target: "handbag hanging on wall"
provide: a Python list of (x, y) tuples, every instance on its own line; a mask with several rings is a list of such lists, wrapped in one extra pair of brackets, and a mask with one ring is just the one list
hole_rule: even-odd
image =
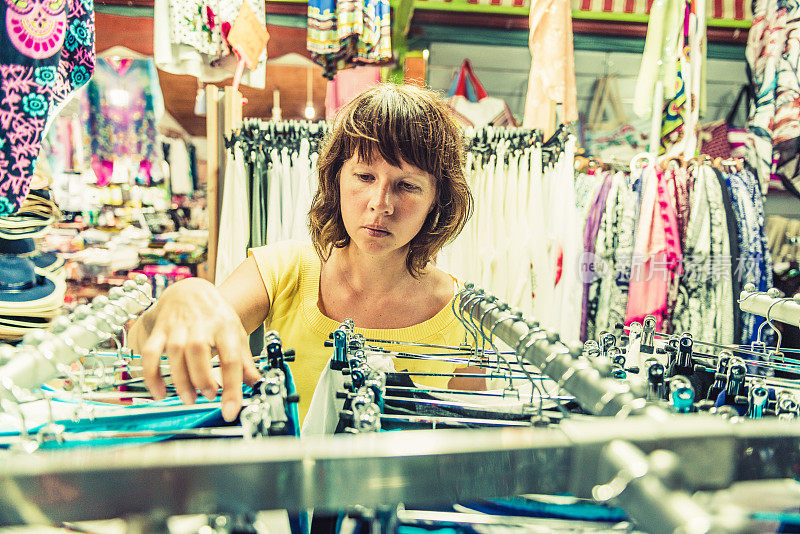
[(606, 162), (616, 161), (623, 162), (628, 162), (637, 154), (647, 149), (646, 121), (634, 124), (628, 121), (621, 102), (615, 74), (600, 77), (597, 81), (584, 128), (584, 144), (587, 154), (598, 156)]
[(731, 108), (724, 119), (712, 122), (702, 126), (698, 131), (699, 150), (701, 154), (705, 154), (713, 158), (740, 158), (744, 156), (745, 148), (745, 142), (747, 133), (745, 128), (735, 126), (742, 102), (745, 102), (745, 117), (749, 111), (752, 100), (749, 85), (742, 85)]
[(478, 128), (491, 125), (496, 126), (519, 126), (504, 99), (489, 97), (485, 89), (474, 73), (470, 61), (465, 58), (454, 79), (448, 94), (448, 102), (450, 106), (456, 113), (456, 119), (466, 125)]

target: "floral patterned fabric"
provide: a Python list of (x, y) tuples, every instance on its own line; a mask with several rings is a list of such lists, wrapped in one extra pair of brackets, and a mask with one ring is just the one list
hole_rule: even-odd
[(771, 176), (779, 178), (788, 190), (800, 197), (800, 111), (800, 80), (798, 76), (798, 65), (800, 61), (800, 4), (794, 0), (757, 0), (754, 5), (754, 19), (749, 34), (746, 55), (757, 100), (749, 116), (746, 160), (756, 171), (762, 189), (765, 193)]
[(308, 5), (308, 21), (307, 48), (311, 53), (312, 59), (324, 68), (323, 76), (332, 80), (337, 72), (358, 64), (373, 64), (385, 62), (392, 58), (390, 10), (388, 0), (309, 0)]
[[(690, 200), (691, 206), (684, 253), (684, 268), (680, 277), (676, 304), (672, 314), (673, 332), (690, 332), (693, 338), (723, 344), (730, 344), (734, 341), (733, 294), (731, 275), (730, 245), (727, 221), (720, 184), (713, 169), (703, 165), (696, 173), (694, 185), (690, 190)], [(708, 348), (695, 346), (695, 350), (702, 352)]]
[[(601, 331), (618, 331), (617, 325), (641, 320), (644, 314), (654, 314), (663, 333), (689, 332), (693, 338), (725, 345), (751, 340), (758, 326), (757, 319), (742, 313), (735, 305), (736, 288), (750, 280), (763, 289), (771, 284), (771, 263), (765, 240), (762, 196), (754, 176), (746, 171), (720, 174), (709, 165), (683, 167), (670, 165), (656, 181), (645, 181), (641, 200), (637, 190), (641, 177), (619, 173), (613, 177), (602, 215), (594, 214), (587, 223), (587, 228), (600, 221), (593, 244), (590, 235), (584, 242), (585, 253), (594, 263), (585, 287), (585, 317), (581, 339), (596, 339)], [(695, 345), (695, 350), (702, 352), (709, 348)], [(654, 262), (648, 267), (647, 262), (636, 262), (637, 258)]]
[(642, 322), (647, 315), (654, 315), (656, 319), (656, 330), (662, 331), (665, 318), (669, 316), (668, 303), (670, 291), (676, 276), (680, 274), (681, 264), (680, 238), (675, 208), (667, 188), (668, 179), (660, 172), (649, 171), (644, 178), (643, 194), (635, 237), (625, 323)]
[(18, 210), (27, 195), (49, 113), (75, 89), (87, 83), (93, 74), (95, 62), (94, 43), (94, 0), (1, 0), (0, 5), (0, 18), (5, 21), (5, 30), (0, 37), (0, 127), (6, 134), (0, 142), (0, 216), (12, 214)]
[(215, 24), (215, 17), (213, 13), (213, 7), (204, 1), (190, 0), (169, 0), (169, 7), (171, 20), (170, 31), (171, 42), (190, 45), (202, 53), (215, 56), (219, 54), (222, 48), (222, 42), (221, 27)]
[(129, 156), (134, 160), (154, 162), (158, 155), (156, 139), (156, 100), (160, 102), (161, 98), (154, 64), (152, 60), (125, 60), (112, 64), (108, 59), (97, 62), (97, 71), (87, 87), (83, 109), (86, 140), (86, 146), (91, 146), (92, 163), (101, 185), (113, 168), (112, 162), (118, 157)]

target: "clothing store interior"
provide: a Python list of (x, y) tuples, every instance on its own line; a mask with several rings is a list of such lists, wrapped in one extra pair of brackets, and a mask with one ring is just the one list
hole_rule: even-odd
[(11, 532), (155, 533), (388, 534), (707, 533), (800, 532), (800, 2), (785, 0), (5, 0), (0, 74), (0, 530)]

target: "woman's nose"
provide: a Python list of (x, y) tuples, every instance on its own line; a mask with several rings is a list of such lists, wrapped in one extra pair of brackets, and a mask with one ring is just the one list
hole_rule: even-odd
[(375, 186), (370, 195), (369, 208), (372, 211), (382, 212), (388, 215), (393, 214), (393, 202), (391, 196), (391, 186), (387, 183), (376, 182)]

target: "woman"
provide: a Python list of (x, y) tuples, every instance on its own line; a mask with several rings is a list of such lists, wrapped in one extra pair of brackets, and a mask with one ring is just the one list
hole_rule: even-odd
[[(313, 246), (287, 241), (251, 250), (249, 256), (218, 289), (203, 279), (187, 279), (168, 288), (155, 306), (142, 316), (131, 331), (131, 347), (141, 352), (146, 385), (157, 399), (167, 393), (159, 369), (160, 356), (166, 352), (176, 390), (183, 402), (195, 402), (197, 391), (211, 400), (219, 390), (208, 363), (214, 349), (219, 354), (222, 380), (222, 415), (228, 420), (235, 418), (242, 403), (241, 381), (252, 384), (260, 377), (252, 361), (246, 336), (261, 324), (280, 333), (284, 346), (297, 352), (292, 368), (300, 398), (300, 413), (303, 418), (318, 378), (333, 351), (323, 346), (330, 333), (348, 317), (367, 338), (458, 345), (464, 340), (464, 329), (449, 307), (457, 289), (456, 279), (434, 266), (435, 254), (461, 231), (472, 212), (472, 198), (462, 172), (463, 139), (444, 102), (430, 91), (412, 86), (381, 85), (364, 92), (338, 114), (331, 135), (318, 158), (319, 185), (308, 216)], [(452, 365), (443, 367), (427, 360), (404, 360), (396, 366), (414, 372), (452, 372)], [(416, 382), (446, 387), (447, 381), (414, 376)]]

